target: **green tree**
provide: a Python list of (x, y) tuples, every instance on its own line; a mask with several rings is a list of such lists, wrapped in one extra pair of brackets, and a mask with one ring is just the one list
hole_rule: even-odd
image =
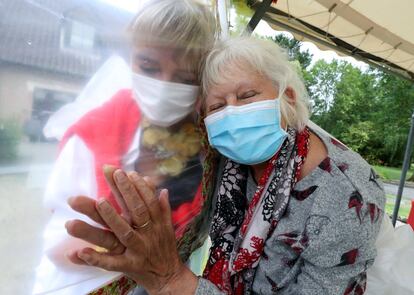
[(232, 0), (230, 10), (231, 8), (231, 15), (235, 17), (231, 19), (230, 34), (234, 36), (240, 36), (245, 30), (249, 21), (252, 16), (254, 12), (253, 11), (246, 3), (246, 1), (240, 0)]
[(308, 80), (307, 78), (309, 92), (311, 100), (312, 106), (313, 119), (320, 125), (328, 125), (324, 122), (329, 119), (327, 117), (330, 105), (334, 100), (336, 89), (336, 82), (340, 79), (341, 75), (339, 71), (339, 66), (337, 60), (329, 63), (323, 60), (318, 60), (309, 70)]
[(309, 70), (311, 99), (313, 107), (312, 120), (348, 145), (373, 164), (377, 163), (392, 166), (398, 166), (402, 163), (410, 122), (411, 115), (414, 109), (414, 87), (412, 83), (393, 75), (371, 68), (363, 71), (346, 62), (334, 61), (328, 63), (324, 61), (318, 61)]
[(302, 43), (294, 38), (290, 38), (283, 34), (277, 34), (276, 36), (269, 38), (283, 48), (286, 49), (290, 60), (297, 60), (300, 64), (302, 68), (303, 69), (307, 69), (310, 64), (311, 64), (312, 60), (312, 54), (307, 50), (301, 50), (301, 47)]
[(377, 81), (376, 93), (379, 97), (378, 106), (378, 112), (375, 121), (378, 131), (377, 135), (378, 139), (382, 141), (381, 155), (385, 163), (392, 166), (398, 166), (402, 163), (410, 125), (411, 116), (414, 110), (414, 83), (387, 73), (376, 71)]
[(287, 55), (292, 62), (298, 63), (303, 80), (308, 91), (311, 95), (312, 90), (310, 86), (314, 83), (313, 82), (312, 76), (309, 72), (308, 69), (312, 61), (313, 55), (307, 50), (301, 50), (302, 43), (294, 38), (290, 38), (283, 34), (278, 34), (278, 35), (268, 38), (287, 51)]
[(376, 76), (370, 71), (363, 71), (349, 63), (335, 60), (330, 63), (322, 60), (315, 63), (310, 70), (310, 76), (312, 77), (311, 98), (313, 106), (312, 119), (316, 123), (349, 146), (354, 150), (360, 153), (367, 159), (374, 162), (378, 162), (378, 146), (376, 134), (377, 130), (375, 125), (374, 120), (378, 111), (378, 98), (376, 94)]

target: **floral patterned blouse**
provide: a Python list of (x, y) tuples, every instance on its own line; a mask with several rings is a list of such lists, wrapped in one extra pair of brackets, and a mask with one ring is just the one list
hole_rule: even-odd
[[(371, 167), (356, 153), (352, 151), (319, 128), (312, 128), (311, 131), (321, 138), (327, 149), (329, 155), (309, 174), (297, 183), (292, 194), (286, 211), (275, 230), (265, 244), (264, 251), (256, 269), (252, 289), (254, 294), (260, 294), (335, 295), (363, 294), (366, 287), (366, 271), (372, 265), (376, 255), (375, 244), (384, 212), (385, 196), (382, 183)], [(223, 294), (215, 285), (207, 280), (200, 278), (196, 292), (197, 295), (216, 294)], [(250, 200), (257, 188), (253, 179), (250, 175), (247, 184), (246, 196)]]

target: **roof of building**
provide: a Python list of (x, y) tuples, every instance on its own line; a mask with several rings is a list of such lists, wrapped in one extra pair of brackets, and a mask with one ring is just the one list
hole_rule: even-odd
[[(0, 62), (33, 67), (41, 70), (82, 77), (90, 76), (112, 53), (124, 50), (125, 44), (125, 29), (132, 16), (132, 14), (98, 0), (18, 0), (8, 1), (0, 0)], [(93, 44), (91, 50), (73, 49), (62, 46), (64, 27), (74, 22), (85, 24), (93, 31)]]

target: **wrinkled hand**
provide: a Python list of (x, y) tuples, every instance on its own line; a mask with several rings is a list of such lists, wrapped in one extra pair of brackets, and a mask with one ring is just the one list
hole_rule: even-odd
[[(98, 228), (80, 220), (71, 220), (66, 223), (66, 229), (69, 234), (92, 244), (106, 249), (107, 253), (112, 255), (121, 254), (125, 251), (125, 246), (120, 243), (118, 239), (111, 230)], [(97, 204), (94, 199), (83, 196), (79, 196), (77, 197), (73, 197), (68, 200), (68, 203), (72, 209), (87, 216), (91, 219), (105, 228), (109, 228), (103, 219), (102, 219), (97, 210)], [(71, 262), (76, 264), (87, 265), (86, 262), (78, 257), (78, 250), (74, 250), (65, 254)]]
[(154, 188), (135, 172), (127, 174), (118, 169), (114, 174), (115, 183), (128, 211), (130, 222), (118, 214), (108, 201), (102, 200), (96, 203), (91, 199), (84, 197), (78, 197), (70, 200), (69, 203), (73, 209), (88, 216), (95, 221), (109, 228), (111, 230), (98, 229), (84, 222), (77, 220), (68, 222), (66, 226), (69, 234), (109, 250), (105, 253), (100, 253), (90, 248), (86, 248), (69, 254), (69, 258), (73, 263), (93, 265), (111, 271), (116, 271), (125, 273), (146, 289), (149, 293), (156, 294), (170, 293), (187, 294), (193, 294), (197, 284), (197, 278), (180, 260), (176, 246), (175, 236), (171, 218), (171, 211), (168, 199), (168, 190), (162, 190), (159, 198), (156, 197)]

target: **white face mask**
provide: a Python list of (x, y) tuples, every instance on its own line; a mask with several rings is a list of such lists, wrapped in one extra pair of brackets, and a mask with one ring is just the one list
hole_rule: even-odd
[(193, 111), (199, 89), (199, 86), (163, 81), (155, 79), (135, 73), (133, 73), (133, 89), (135, 98), (137, 101), (141, 110), (147, 119), (153, 124), (164, 127), (170, 126), (180, 121)]

